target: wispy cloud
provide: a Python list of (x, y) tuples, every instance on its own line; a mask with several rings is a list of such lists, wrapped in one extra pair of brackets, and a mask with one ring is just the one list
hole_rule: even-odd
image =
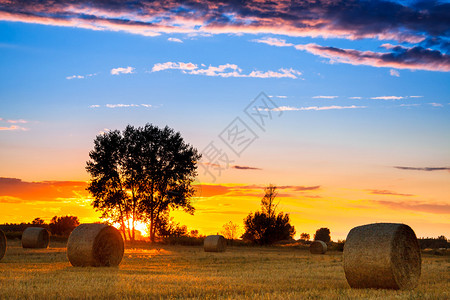
[(83, 79), (88, 78), (94, 76), (98, 75), (96, 74), (98, 73), (91, 73), (93, 74), (79, 75), (74, 75), (68, 76), (65, 78), (69, 80), (76, 79)]
[(421, 171), (428, 171), (426, 172), (435, 171), (450, 171), (450, 167), (412, 167), (398, 166), (394, 166), (394, 168), (402, 170), (406, 170)]
[(262, 170), (261, 168), (246, 166), (234, 165), (232, 166), (231, 167), (231, 168), (241, 170)]
[(111, 69), (110, 73), (113, 75), (127, 74), (131, 74), (134, 73), (134, 68), (130, 66), (129, 66), (125, 68), (121, 67)]
[(271, 46), (284, 47), (290, 47), (295, 45), (291, 43), (285, 43), (287, 42), (283, 39), (268, 37), (263, 37), (265, 38), (251, 40), (254, 42), (267, 44)]
[(421, 98), (424, 96), (408, 96), (411, 98)]
[(286, 99), (287, 97), (288, 96), (280, 95), (269, 95), (270, 98), (277, 98)]
[(406, 98), (402, 96), (379, 96), (377, 97), (371, 97), (371, 99), (382, 100), (398, 100)]
[(299, 107), (285, 106), (281, 106), (277, 108), (271, 109), (273, 111), (308, 111), (312, 110), (313, 111), (332, 110), (353, 109), (357, 109), (366, 108), (366, 106), (357, 106), (353, 105), (349, 106), (342, 106), (335, 105), (331, 106), (319, 106)]
[(349, 99), (362, 99), (362, 97), (356, 96), (354, 97), (349, 97)]
[(434, 107), (443, 107), (444, 105), (440, 103), (437, 103), (433, 102), (431, 103), (427, 103), (430, 105)]
[[(137, 108), (141, 107), (146, 108), (156, 108), (159, 106), (155, 106), (150, 104), (105, 104), (103, 107), (114, 109), (117, 108)], [(101, 108), (102, 106), (103, 105), (93, 104), (95, 105), (90, 105), (89, 108)]]
[(168, 37), (168, 41), (179, 43), (183, 43), (183, 41), (182, 40), (178, 38), (174, 38), (170, 37), (169, 39)]
[(390, 75), (396, 77), (400, 77), (400, 75), (399, 71), (394, 69), (390, 69), (390, 72), (389, 70)]
[(429, 213), (440, 214), (450, 214), (450, 204), (440, 204), (430, 203), (415, 201), (402, 201), (396, 202), (398, 201), (376, 200), (371, 200), (371, 202), (397, 210), (407, 210), (423, 212)]
[(229, 63), (217, 66), (207, 66), (203, 64), (197, 65), (198, 64), (179, 62), (166, 62), (164, 63), (157, 63), (152, 68), (152, 72), (156, 72), (173, 69), (180, 70), (185, 74), (194, 75), (200, 75), (216, 77), (222, 77), (227, 78), (231, 77), (250, 78), (288, 78), (295, 79), (302, 74), (301, 72), (291, 68), (287, 69), (283, 67), (276, 71), (261, 71), (257, 70), (253, 71), (248, 74), (243, 73), (243, 70), (235, 64), (231, 64)]
[(15, 124), (24, 124), (28, 123), (28, 121), (21, 119), (6, 119), (0, 118), (0, 124), (2, 123), (7, 124), (12, 124), (14, 125), (4, 126), (0, 126), (0, 131), (25, 131), (29, 130), (28, 128), (21, 126)]
[(383, 190), (371, 189), (372, 190), (367, 190), (371, 193), (369, 194), (380, 195), (397, 196), (409, 197), (414, 196), (413, 194), (409, 194), (399, 193), (387, 190)]
[(321, 95), (319, 96), (315, 96), (311, 98), (320, 99), (334, 99), (339, 97), (337, 96), (325, 96)]

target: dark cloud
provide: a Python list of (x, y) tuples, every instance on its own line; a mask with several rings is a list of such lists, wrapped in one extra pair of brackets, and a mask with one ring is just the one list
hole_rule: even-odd
[(398, 196), (410, 197), (415, 195), (411, 194), (398, 193), (387, 190), (367, 190), (371, 193), (369, 194), (380, 195)]
[(262, 170), (261, 168), (246, 166), (233, 165), (231, 168), (241, 170)]
[(394, 39), (399, 41), (418, 42), (428, 38), (446, 37), (450, 31), (450, 4), (437, 1), (424, 1), (419, 3), (386, 1), (348, 0), (317, 0), (295, 1), (286, 0), (274, 1), (227, 1), (205, 0), (131, 1), (111, 0), (97, 1), (79, 0), (22, 0), (16, 1), (0, 0), (0, 19), (4, 20), (86, 28), (97, 30), (125, 31), (136, 34), (151, 35), (176, 32), (185, 33), (262, 33), (285, 34), (295, 36), (334, 36), (353, 39), (366, 38)]
[(399, 169), (403, 170), (407, 170), (422, 171), (450, 171), (450, 167), (411, 167), (399, 166), (395, 166), (393, 167)]

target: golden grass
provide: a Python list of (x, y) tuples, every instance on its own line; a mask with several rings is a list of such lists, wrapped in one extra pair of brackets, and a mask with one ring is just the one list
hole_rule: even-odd
[(144, 249), (126, 249), (122, 264), (116, 268), (72, 267), (66, 257), (65, 244), (51, 243), (50, 249), (22, 249), (19, 242), (10, 242), (6, 255), (0, 263), (0, 298), (99, 298), (104, 299), (108, 298), (207, 299), (368, 299), (450, 299), (450, 261), (448, 256), (423, 255), (422, 276), (418, 287), (412, 291), (375, 290), (369, 289), (350, 289), (346, 281), (342, 265), (342, 253), (333, 251), (320, 256), (310, 254), (308, 249), (228, 247), (227, 252), (221, 253), (205, 253), (202, 247), (174, 246), (154, 246)]

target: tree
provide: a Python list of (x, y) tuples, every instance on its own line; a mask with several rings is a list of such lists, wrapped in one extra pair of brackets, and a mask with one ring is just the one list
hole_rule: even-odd
[(307, 241), (310, 240), (310, 234), (306, 233), (302, 233), (300, 236), (300, 238)]
[(91, 176), (87, 189), (94, 197), (92, 204), (94, 208), (102, 213), (102, 217), (113, 223), (119, 224), (125, 239), (134, 240), (135, 222), (140, 221), (148, 222), (151, 241), (155, 241), (158, 219), (162, 215), (173, 209), (181, 208), (188, 213), (193, 214), (195, 209), (191, 204), (191, 198), (194, 193), (194, 189), (191, 185), (196, 175), (197, 162), (201, 157), (195, 148), (185, 143), (180, 134), (167, 126), (162, 129), (147, 123), (144, 127), (135, 127), (128, 125), (123, 132), (117, 130), (98, 135), (94, 141), (94, 149), (89, 153), (90, 159), (87, 163), (86, 169)]
[(239, 229), (239, 225), (234, 223), (231, 221), (229, 221), (229, 222), (223, 225), (222, 235), (227, 239), (232, 241), (238, 238)]
[(327, 228), (321, 228), (317, 230), (314, 236), (314, 240), (319, 240), (324, 242), (327, 243), (331, 241), (330, 232), (331, 231)]
[(74, 216), (66, 216), (60, 217), (54, 216), (51, 220), (49, 224), (49, 228), (51, 233), (54, 235), (56, 235), (68, 237), (73, 230), (78, 226), (80, 225), (80, 223), (78, 217)]
[(161, 238), (178, 237), (185, 236), (188, 234), (187, 227), (186, 225), (180, 225), (179, 223), (175, 222), (173, 217), (169, 217), (169, 216), (168, 212), (165, 213), (160, 215), (157, 220), (156, 223), (156, 236), (157, 236)]
[(42, 219), (38, 217), (36, 218), (32, 221), (33, 226), (34, 225), (36, 225), (40, 226), (45, 225), (45, 221)]
[(244, 220), (245, 233), (241, 236), (244, 240), (248, 240), (262, 245), (265, 244), (271, 244), (277, 241), (291, 239), (295, 233), (295, 228), (290, 223), (289, 214), (284, 214), (282, 211), (277, 214), (276, 209), (278, 205), (274, 203), (275, 198), (277, 195), (275, 186), (271, 185), (265, 188), (265, 194), (261, 201), (261, 211), (256, 211), (254, 214), (250, 213)]

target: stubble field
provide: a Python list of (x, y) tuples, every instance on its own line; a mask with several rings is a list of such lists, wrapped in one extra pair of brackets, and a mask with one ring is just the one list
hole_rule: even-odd
[(331, 251), (324, 255), (312, 255), (305, 249), (274, 247), (229, 247), (225, 253), (205, 253), (201, 247), (181, 246), (146, 246), (126, 249), (122, 264), (117, 268), (75, 268), (67, 261), (65, 243), (51, 243), (49, 249), (22, 249), (19, 241), (9, 242), (7, 253), (0, 263), (0, 298), (30, 298), (34, 299), (71, 298), (114, 298), (129, 299), (133, 298), (168, 299), (338, 299), (450, 299), (450, 260), (448, 256), (434, 256), (426, 254), (422, 256), (422, 274), (419, 286), (412, 291), (373, 290), (369, 289), (350, 289), (346, 281), (342, 266), (342, 252)]

